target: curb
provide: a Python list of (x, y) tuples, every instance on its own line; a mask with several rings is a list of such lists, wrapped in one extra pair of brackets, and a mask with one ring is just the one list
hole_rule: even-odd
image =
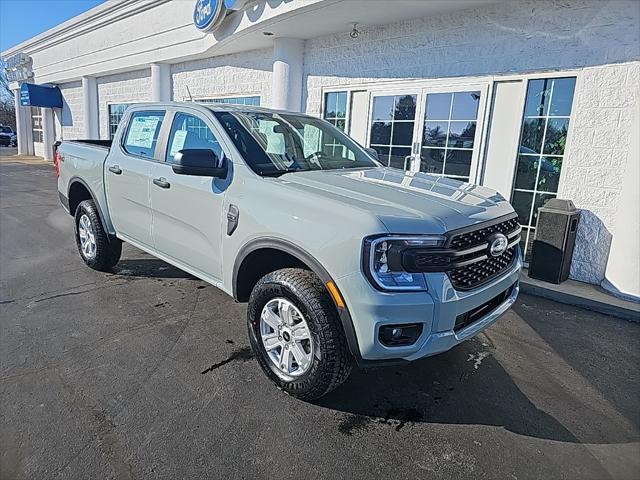
[[(564, 284), (556, 285), (531, 279), (523, 272), (521, 279), (520, 288), (521, 293), (542, 297), (561, 303), (574, 306), (634, 322), (640, 323), (640, 304), (620, 299), (602, 291), (596, 285), (582, 284), (576, 288), (568, 288)], [(569, 291), (578, 289), (584, 290), (584, 292)], [(580, 282), (571, 282), (575, 284)]]

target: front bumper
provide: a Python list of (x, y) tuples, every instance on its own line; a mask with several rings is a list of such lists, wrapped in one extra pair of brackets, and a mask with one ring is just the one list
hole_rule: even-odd
[[(519, 291), (519, 280), (522, 263), (519, 253), (516, 260), (501, 276), (474, 290), (462, 292), (454, 289), (447, 275), (443, 273), (426, 273), (428, 292), (402, 292), (388, 293), (375, 290), (360, 272), (338, 279), (336, 282), (347, 304), (352, 320), (358, 348), (357, 357), (365, 363), (410, 361), (444, 352), (465, 340), (474, 336), (492, 324), (509, 309), (516, 299)], [(391, 324), (416, 323), (423, 322), (423, 331), (415, 343), (409, 346), (387, 347), (378, 341), (378, 330), (381, 325)], [(454, 332), (454, 325), (458, 316), (485, 304), (510, 288), (510, 294), (503, 302), (473, 323)]]

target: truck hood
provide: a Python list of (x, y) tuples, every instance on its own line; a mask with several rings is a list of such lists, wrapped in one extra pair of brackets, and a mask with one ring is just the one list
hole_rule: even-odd
[(311, 171), (285, 174), (278, 179), (283, 185), (300, 190), (301, 194), (323, 197), (376, 216), (391, 233), (418, 234), (437, 234), (487, 221), (513, 212), (511, 205), (497, 192), (488, 188), (431, 175), (381, 167), (368, 169)]

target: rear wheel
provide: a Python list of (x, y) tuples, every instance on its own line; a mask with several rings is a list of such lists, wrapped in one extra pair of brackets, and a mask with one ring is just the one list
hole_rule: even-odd
[(99, 271), (108, 271), (117, 264), (121, 256), (122, 242), (115, 237), (111, 237), (105, 232), (93, 200), (85, 200), (78, 205), (75, 214), (75, 234), (77, 246), (81, 257), (88, 266)]
[(258, 282), (251, 293), (248, 309), (248, 328), (251, 345), (261, 367), (266, 374), (275, 384), (288, 393), (301, 399), (314, 399), (324, 395), (338, 386), (348, 377), (352, 367), (352, 359), (347, 346), (345, 336), (335, 307), (320, 279), (311, 271), (290, 268), (269, 273)]

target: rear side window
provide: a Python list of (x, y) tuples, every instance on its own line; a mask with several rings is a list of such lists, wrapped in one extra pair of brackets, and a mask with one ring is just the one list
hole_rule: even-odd
[(145, 157), (153, 158), (158, 138), (165, 112), (161, 111), (139, 111), (133, 113), (131, 117), (125, 137), (123, 147), (128, 153)]
[(166, 156), (166, 161), (171, 164), (175, 155), (178, 151), (185, 149), (211, 149), (217, 156), (220, 162), (223, 157), (222, 148), (218, 140), (211, 130), (203, 120), (195, 116), (184, 113), (176, 113), (170, 134)]

